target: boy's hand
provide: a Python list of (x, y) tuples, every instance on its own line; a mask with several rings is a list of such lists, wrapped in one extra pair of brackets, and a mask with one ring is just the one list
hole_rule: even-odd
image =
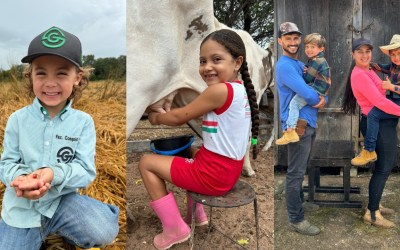
[(45, 183), (41, 180), (37, 178), (37, 174), (31, 173), (33, 174), (19, 176), (14, 179), (10, 184), (10, 186), (15, 188), (18, 197), (22, 196), (22, 193), (25, 191), (39, 190)]
[(43, 167), (45, 168), (41, 168), (32, 173), (32, 174), (36, 174), (38, 178), (39, 179), (43, 181), (45, 183), (51, 184), (51, 181), (52, 183), (54, 177), (54, 173), (52, 169), (48, 167)]
[(383, 81), (382, 82), (382, 89), (387, 90), (393, 91), (394, 90), (394, 86), (390, 81), (388, 77), (386, 75), (386, 79)]
[(313, 106), (314, 108), (321, 109), (325, 106), (326, 102), (326, 100), (324, 96), (319, 96), (320, 100), (319, 103)]
[(24, 197), (28, 199), (38, 199), (44, 195), (50, 188), (50, 184), (54, 178), (54, 174), (51, 168), (46, 167), (37, 170), (29, 175), (24, 175), (16, 177), (10, 184), (11, 187), (14, 187), (17, 197)]
[(49, 183), (45, 183), (45, 185), (40, 188), (36, 190), (28, 191), (23, 191), (22, 197), (32, 200), (36, 200), (42, 197), (46, 194), (49, 189), (50, 191), (51, 185)]
[(305, 66), (303, 68), (303, 74), (306, 74), (308, 72), (308, 68), (309, 67)]
[(377, 63), (375, 63), (371, 62), (370, 65), (371, 68), (377, 71), (381, 71), (381, 69)]

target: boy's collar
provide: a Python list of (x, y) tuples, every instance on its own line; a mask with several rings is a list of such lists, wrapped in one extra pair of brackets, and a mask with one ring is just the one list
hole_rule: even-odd
[(311, 58), (308, 59), (309, 62), (316, 59), (316, 58), (320, 58), (324, 57), (324, 52), (322, 51), (320, 52), (315, 56)]
[[(34, 102), (34, 106), (38, 107), (42, 115), (43, 121), (45, 117), (50, 117), (49, 113), (46, 108), (42, 105), (37, 97), (35, 97)], [(72, 104), (72, 100), (68, 100), (65, 106), (56, 116), (60, 117), (61, 120), (64, 120), (65, 116), (64, 114), (70, 109)]]

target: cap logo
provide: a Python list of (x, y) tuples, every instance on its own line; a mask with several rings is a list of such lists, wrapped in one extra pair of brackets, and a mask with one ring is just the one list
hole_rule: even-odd
[(65, 41), (66, 41), (64, 33), (59, 29), (54, 27), (50, 29), (42, 36), (42, 45), (48, 48), (58, 48), (64, 45)]

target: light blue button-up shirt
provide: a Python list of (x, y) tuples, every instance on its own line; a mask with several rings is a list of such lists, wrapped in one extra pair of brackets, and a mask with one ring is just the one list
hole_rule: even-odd
[[(11, 226), (19, 228), (41, 227), (41, 215), (51, 218), (55, 212), (62, 196), (88, 186), (94, 179), (96, 175), (95, 164), (95, 151), (96, 137), (94, 123), (91, 116), (81, 111), (71, 108), (71, 101), (56, 117), (51, 118), (44, 107), (40, 103), (36, 97), (32, 104), (14, 112), (9, 118), (5, 130), (3, 146), (3, 151), (0, 162), (0, 180), (7, 186), (4, 194), (1, 215), (4, 222)], [(14, 188), (10, 187), (10, 183), (18, 176), (31, 173), (42, 167), (50, 167), (54, 173), (54, 178), (51, 184), (51, 188), (44, 196), (37, 200), (31, 200), (17, 196)]]

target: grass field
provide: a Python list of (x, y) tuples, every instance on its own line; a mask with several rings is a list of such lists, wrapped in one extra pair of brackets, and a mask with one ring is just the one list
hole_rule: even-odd
[[(91, 82), (87, 88), (83, 92), (82, 98), (78, 102), (73, 104), (74, 108), (81, 110), (89, 114), (93, 117), (96, 128), (96, 157), (97, 177), (93, 183), (86, 189), (80, 192), (104, 202), (116, 205), (120, 208), (120, 216), (119, 218), (120, 230), (118, 237), (111, 245), (104, 249), (125, 249), (126, 235), (126, 158), (125, 121), (125, 108), (126, 104), (125, 93), (125, 82), (105, 81)], [(4, 130), (9, 116), (16, 110), (30, 104), (32, 100), (25, 91), (25, 82), (0, 82), (0, 141), (3, 142)], [(61, 240), (53, 237), (44, 249), (64, 249)], [(0, 183), (0, 201), (2, 201), (2, 195), (5, 189), (4, 185)]]

